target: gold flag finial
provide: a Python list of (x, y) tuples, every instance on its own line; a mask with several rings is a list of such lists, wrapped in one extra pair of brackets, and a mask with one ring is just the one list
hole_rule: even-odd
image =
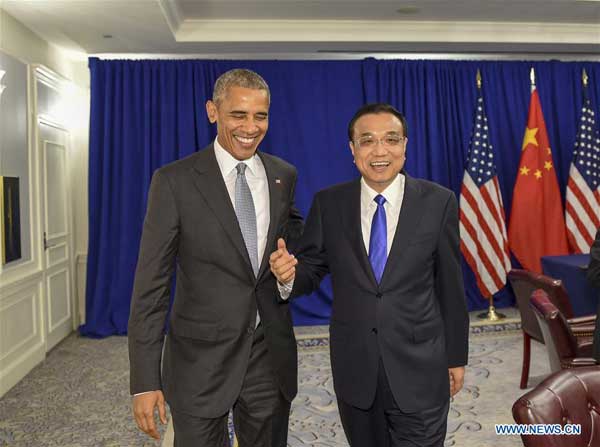
[(477, 69), (476, 80), (477, 84), (477, 88), (480, 89), (482, 88), (482, 80), (481, 73), (479, 69)]
[(586, 72), (585, 67), (582, 71), (582, 78), (583, 86), (586, 87), (587, 87), (588, 83), (588, 76)]
[(531, 88), (532, 92), (535, 88), (535, 72), (533, 66), (530, 71), (530, 76)]

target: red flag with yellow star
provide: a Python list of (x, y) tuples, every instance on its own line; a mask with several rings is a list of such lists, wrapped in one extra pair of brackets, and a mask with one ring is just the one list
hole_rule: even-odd
[(560, 193), (545, 123), (537, 90), (533, 89), (531, 96), (528, 120), (522, 147), (519, 169), (513, 192), (513, 197), (508, 236), (510, 249), (523, 267), (528, 270), (542, 274), (540, 257), (550, 255), (563, 255), (568, 253), (566, 230)]

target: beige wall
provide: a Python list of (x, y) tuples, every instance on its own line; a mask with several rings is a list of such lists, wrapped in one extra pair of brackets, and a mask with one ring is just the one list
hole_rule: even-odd
[[(89, 86), (89, 73), (86, 55), (78, 55), (77, 59), (44, 40), (13, 17), (0, 8), (0, 51), (28, 64), (45, 66), (69, 82), (66, 95), (68, 99), (68, 122), (63, 123), (69, 128), (71, 136), (69, 154), (69, 172), (71, 180), (71, 200), (73, 220), (74, 254), (77, 299), (79, 306), (80, 320), (84, 319), (85, 301), (84, 294), (88, 236), (88, 160), (89, 108), (90, 97)], [(33, 99), (30, 103), (36, 109), (36, 103)], [(39, 110), (32, 110), (35, 114), (43, 112)]]
[(0, 8), (0, 49), (25, 63), (44, 65), (69, 80), (84, 88), (89, 88), (89, 72), (87, 68), (87, 60), (75, 60), (70, 58), (58, 48), (48, 43)]

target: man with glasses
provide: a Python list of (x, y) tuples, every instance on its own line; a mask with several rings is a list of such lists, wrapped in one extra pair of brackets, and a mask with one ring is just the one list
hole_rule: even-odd
[(359, 447), (408, 446), (443, 446), (450, 398), (462, 388), (468, 349), (468, 320), (460, 262), (457, 200), (452, 192), (434, 183), (410, 177), (404, 170), (408, 128), (404, 116), (389, 104), (370, 104), (359, 109), (350, 122), (348, 132), (350, 149), (362, 178), (321, 191), (315, 197), (295, 256), (288, 252), (283, 240), (278, 240), (278, 250), (270, 256), (271, 269), (277, 278), (282, 300), (313, 292), (327, 273), (331, 273), (334, 295), (330, 327), (332, 372), (342, 424), (350, 445)]

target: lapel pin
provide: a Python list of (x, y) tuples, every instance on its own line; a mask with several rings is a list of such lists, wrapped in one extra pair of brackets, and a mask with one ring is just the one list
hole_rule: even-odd
[(278, 178), (276, 178), (275, 181), (276, 184), (281, 184), (281, 180)]

